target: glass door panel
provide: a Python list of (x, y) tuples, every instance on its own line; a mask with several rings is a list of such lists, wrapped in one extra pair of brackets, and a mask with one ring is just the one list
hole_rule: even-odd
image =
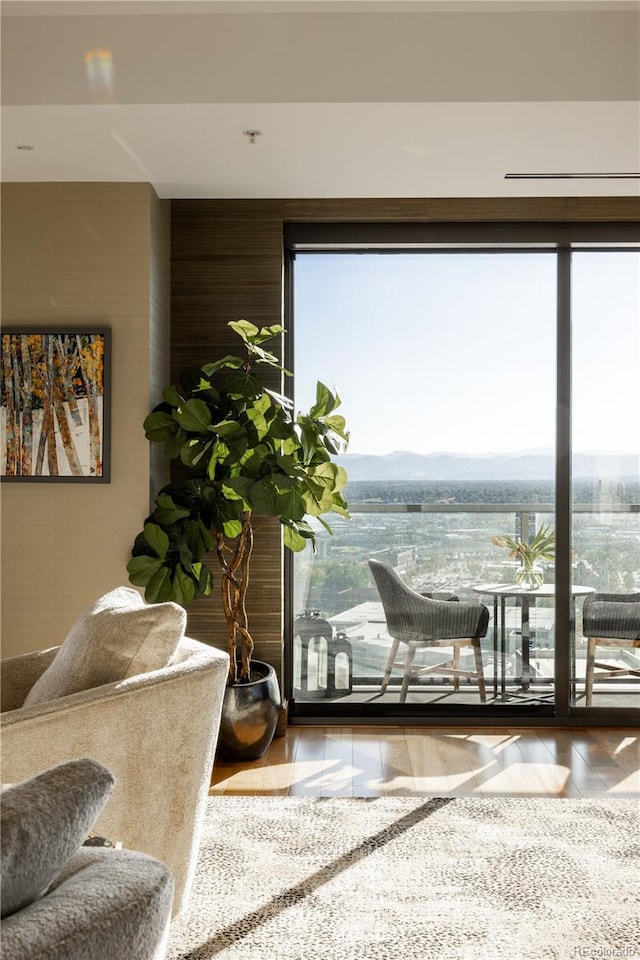
[[(556, 260), (553, 252), (427, 252), (416, 253), (296, 253), (294, 272), (295, 409), (307, 411), (314, 401), (316, 379), (338, 387), (351, 436), (350, 450), (342, 460), (350, 476), (346, 494), (353, 519), (333, 522), (333, 537), (319, 529), (317, 553), (296, 554), (293, 573), (293, 703), (332, 702), (342, 717), (352, 704), (382, 712), (390, 705), (424, 712), (520, 706), (524, 712), (552, 700), (554, 691), (554, 568), (552, 543), (538, 558), (543, 587), (515, 584), (525, 550), (541, 527), (554, 534)], [(440, 644), (418, 643), (408, 683), (404, 683), (409, 644), (402, 639), (390, 664), (393, 635), (383, 597), (367, 561), (380, 560), (414, 591), (434, 595), (444, 603), (485, 604), (489, 622), (480, 649), (487, 698), (482, 701), (474, 648), (442, 636)], [(459, 676), (441, 665), (449, 660)]]
[(640, 254), (620, 250), (608, 252), (576, 252), (572, 262), (573, 416), (572, 492), (573, 506), (573, 580), (593, 593), (578, 603), (572, 693), (573, 703), (578, 706), (615, 708), (640, 707)]

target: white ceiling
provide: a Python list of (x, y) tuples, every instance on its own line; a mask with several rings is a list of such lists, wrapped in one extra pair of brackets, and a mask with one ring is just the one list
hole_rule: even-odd
[[(640, 173), (640, 2), (570, 2), (514, 0), (427, 2), (420, 0), (291, 0), (284, 2), (185, 0), (68, 0), (6, 0), (2, 5), (2, 179), (6, 181), (150, 181), (162, 198), (539, 196), (640, 195), (640, 179), (504, 180), (506, 172)], [(242, 134), (248, 128), (262, 131), (254, 145)]]

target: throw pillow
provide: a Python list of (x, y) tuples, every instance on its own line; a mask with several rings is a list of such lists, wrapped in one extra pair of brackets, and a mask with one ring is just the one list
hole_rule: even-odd
[(5, 789), (0, 796), (0, 868), (2, 892), (1, 917), (6, 917), (41, 897), (83, 842), (114, 785), (114, 778), (107, 768), (93, 759), (84, 758), (56, 766), (28, 780)]
[(29, 706), (98, 686), (166, 667), (171, 661), (186, 627), (186, 611), (174, 602), (147, 605), (137, 591), (127, 587), (119, 587), (99, 599), (73, 626), (51, 664), (36, 682), (25, 699), (24, 706)]

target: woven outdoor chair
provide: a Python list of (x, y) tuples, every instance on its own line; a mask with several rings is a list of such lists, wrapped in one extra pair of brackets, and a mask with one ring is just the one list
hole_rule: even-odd
[(583, 633), (587, 640), (587, 657), (585, 686), (586, 706), (592, 706), (594, 681), (604, 677), (633, 676), (640, 676), (640, 670), (633, 667), (596, 661), (596, 647), (621, 648), (640, 648), (640, 593), (630, 594), (614, 594), (596, 593), (586, 597), (583, 607)]
[[(457, 598), (439, 599), (418, 593), (406, 585), (390, 565), (371, 559), (369, 563), (382, 603), (387, 623), (387, 630), (393, 641), (384, 674), (380, 694), (386, 693), (393, 667), (402, 667), (404, 671), (399, 702), (405, 702), (410, 681), (431, 673), (452, 675), (454, 679), (454, 691), (459, 692), (460, 677), (476, 680), (481, 701), (486, 702), (486, 694), (480, 641), (487, 633), (489, 614), (487, 607), (479, 603), (459, 602)], [(453, 658), (432, 666), (414, 666), (416, 650), (427, 647), (453, 647)], [(460, 668), (460, 649), (465, 646), (473, 646), (476, 671), (467, 671)], [(401, 643), (408, 645), (405, 660), (395, 661)]]

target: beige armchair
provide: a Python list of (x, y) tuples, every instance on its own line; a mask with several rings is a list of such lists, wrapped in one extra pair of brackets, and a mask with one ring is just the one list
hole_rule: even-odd
[(21, 707), (29, 690), (52, 661), (59, 647), (3, 660), (1, 666), (2, 781), (7, 784), (22, 781), (60, 762), (90, 756), (105, 765), (114, 775), (116, 783), (111, 797), (93, 828), (95, 832), (163, 861), (170, 869), (175, 880), (174, 916), (185, 910), (194, 872), (217, 740), (228, 667), (228, 655), (184, 636), (170, 666), (31, 706)]

